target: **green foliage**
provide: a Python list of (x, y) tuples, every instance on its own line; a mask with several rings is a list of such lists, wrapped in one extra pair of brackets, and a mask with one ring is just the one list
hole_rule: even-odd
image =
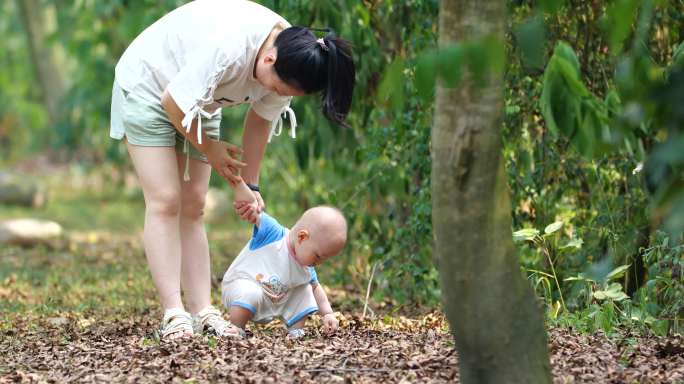
[(581, 74), (577, 57), (575, 53), (569, 45), (560, 41), (556, 46), (554, 53), (546, 67), (544, 74), (544, 86), (540, 101), (542, 113), (548, 128), (553, 134), (566, 136), (578, 151), (588, 158), (591, 158), (611, 142), (611, 133), (608, 129), (608, 117), (606, 104), (602, 102), (587, 89), (580, 79)]
[[(339, 35), (351, 40), (357, 60), (357, 86), (353, 113), (349, 116), (353, 130), (342, 130), (328, 125), (320, 116), (317, 98), (301, 98), (293, 104), (302, 126), (301, 134), (295, 142), (284, 142), (282, 138), (274, 140), (265, 159), (263, 175), (270, 175), (284, 163), (288, 178), (277, 175), (263, 177), (266, 187), (283, 185), (283, 200), (298, 202), (282, 211), (298, 211), (314, 204), (334, 204), (344, 211), (350, 224), (350, 247), (335, 263), (334, 272), (327, 272), (328, 276), (362, 291), (366, 289), (373, 265), (377, 265), (373, 293), (374, 300), (390, 304), (423, 303), (436, 304), (439, 294), (436, 275), (431, 258), (430, 158), (429, 145), (432, 109), (430, 104), (416, 96), (416, 62), (424, 56), (420, 54), (435, 45), (438, 1), (383, 2), (371, 5), (358, 1), (345, 1), (344, 12), (331, 1), (313, 2), (297, 1), (264, 3), (280, 13), (294, 24), (333, 27)], [(298, 160), (295, 168), (288, 159), (294, 151)]]
[[(547, 299), (549, 319), (589, 330), (603, 329), (609, 332), (617, 326), (641, 327), (661, 334), (679, 325), (676, 315), (667, 322), (664, 314), (650, 310), (642, 290), (655, 280), (667, 282), (667, 287), (677, 287), (676, 280), (663, 271), (649, 270), (648, 276), (642, 277), (640, 263), (653, 266), (640, 244), (649, 244), (649, 224), (668, 229), (674, 238), (681, 242), (681, 212), (677, 203), (681, 190), (681, 165), (679, 157), (684, 147), (678, 138), (682, 127), (676, 100), (682, 100), (677, 70), (679, 37), (671, 37), (657, 24), (651, 52), (646, 51), (650, 21), (667, 19), (678, 11), (672, 4), (662, 3), (654, 8), (650, 2), (617, 1), (597, 12), (597, 6), (586, 4), (587, 12), (582, 12), (582, 22), (573, 27), (573, 18), (568, 18), (570, 27), (588, 36), (583, 45), (577, 38), (573, 44), (558, 42), (548, 63), (541, 84), (533, 78), (521, 77), (519, 95), (539, 96), (539, 104), (507, 101), (506, 127), (515, 133), (515, 124), (523, 123), (522, 135), (509, 135), (515, 144), (506, 143), (517, 150), (509, 154), (514, 194), (519, 205), (514, 211), (514, 219), (521, 227), (531, 227), (525, 221), (556, 220), (560, 216), (569, 219), (568, 228), (583, 240), (583, 246), (562, 258), (544, 264), (524, 245), (521, 250), (529, 276)], [(552, 38), (563, 35), (564, 30), (547, 17), (546, 22)], [(649, 281), (628, 300), (626, 289), (641, 281)], [(591, 23), (592, 18), (608, 37), (604, 42), (596, 35)], [(522, 239), (537, 238), (539, 230), (515, 233)], [(567, 298), (568, 312), (559, 312), (556, 298)], [(633, 36), (634, 42), (628, 51), (622, 52), (627, 36)], [(679, 311), (682, 304), (669, 298), (667, 306)], [(606, 75), (615, 61), (617, 65), (613, 82)], [(565, 283), (554, 290), (552, 283), (559, 275)], [(565, 147), (571, 145), (583, 158), (576, 158)], [(531, 118), (519, 114), (526, 108), (532, 109)], [(645, 214), (649, 201), (652, 208), (650, 218)], [(542, 242), (538, 252), (550, 253)], [(544, 120), (536, 120), (535, 113), (539, 109)], [(659, 64), (654, 61), (654, 57), (663, 58)], [(660, 52), (673, 52), (670, 57)], [(642, 172), (639, 163), (645, 160)], [(622, 266), (612, 270), (616, 263)], [(638, 10), (638, 23), (634, 22)]]
[(525, 66), (535, 68), (543, 68), (544, 64), (544, 52), (545, 36), (546, 32), (542, 16), (536, 16), (523, 23), (516, 28), (516, 38), (523, 62)]
[(681, 324), (684, 317), (684, 245), (671, 245), (672, 241), (666, 233), (658, 232), (653, 240), (654, 245), (644, 250), (644, 261), (649, 265), (646, 283), (637, 293), (638, 302), (642, 305), (644, 315), (657, 319), (665, 320), (665, 323), (660, 325), (668, 331), (681, 332)]
[[(653, 185), (658, 185), (655, 198), (656, 205), (667, 211), (666, 226), (674, 233), (681, 233), (684, 229), (684, 222), (679, 218), (684, 211), (684, 183), (681, 177), (684, 173), (684, 140), (680, 139), (684, 118), (674, 105), (683, 97), (684, 67), (678, 64), (675, 50), (670, 69), (666, 72), (651, 62), (641, 49), (630, 51), (620, 62), (616, 76), (617, 89), (609, 91), (605, 100), (601, 101), (582, 84), (578, 59), (571, 47), (564, 43), (559, 43), (545, 70), (541, 107), (548, 128), (555, 134), (562, 134), (574, 144), (575, 148), (589, 159), (609, 149), (623, 149), (629, 152), (645, 147), (645, 143), (639, 136), (645, 133), (663, 131), (667, 132), (663, 142), (656, 145), (648, 157), (646, 165), (647, 176)], [(627, 0), (619, 2), (607, 11), (612, 19), (621, 21), (610, 24), (608, 30), (613, 48), (623, 39), (631, 19), (623, 14), (634, 15), (638, 2)], [(642, 14), (651, 9), (645, 5)]]
[[(0, 99), (0, 161), (6, 161), (22, 155), (42, 149), (49, 142), (47, 138), (50, 132), (47, 126), (47, 113), (40, 99), (40, 94), (28, 79), (33, 78), (33, 67), (24, 64), (30, 61), (29, 51), (24, 36), (16, 32), (22, 29), (19, 17), (9, 17), (18, 11), (13, 1), (0, 3), (0, 32), (3, 42), (0, 46)], [(34, 127), (30, 132), (27, 127)]]
[[(523, 260), (523, 266), (529, 274), (529, 278), (534, 281), (533, 285), (537, 290), (542, 287), (542, 291), (538, 293), (545, 298), (552, 317), (556, 317), (561, 309), (567, 310), (561, 287), (560, 279), (556, 271), (556, 265), (562, 262), (566, 254), (582, 247), (582, 240), (577, 238), (568, 238), (560, 231), (564, 225), (563, 221), (556, 221), (546, 226), (543, 232), (534, 228), (521, 229), (513, 233), (513, 239), (517, 242), (525, 242), (536, 248), (537, 252), (533, 257)], [(566, 238), (561, 242), (561, 238)]]
[[(446, 87), (454, 88), (458, 86), (466, 73), (470, 74), (472, 78), (478, 85), (482, 85), (487, 80), (489, 73), (498, 73), (502, 71), (505, 63), (505, 54), (503, 44), (493, 37), (486, 37), (477, 40), (458, 42), (454, 42), (437, 50), (431, 50), (422, 54), (415, 67), (417, 88), (420, 96), (427, 100), (434, 89), (435, 81), (439, 78)], [(388, 69), (394, 71), (392, 67)]]
[(603, 20), (603, 26), (607, 33), (610, 47), (612, 54), (616, 54), (621, 51), (625, 40), (631, 32), (633, 23), (640, 3), (638, 0), (618, 0), (611, 3), (605, 13)]

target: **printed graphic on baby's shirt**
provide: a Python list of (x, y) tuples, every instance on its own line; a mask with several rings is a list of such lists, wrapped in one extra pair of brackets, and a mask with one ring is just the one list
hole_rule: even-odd
[(282, 301), (285, 297), (287, 295), (288, 287), (287, 285), (283, 283), (277, 275), (271, 275), (268, 279), (264, 279), (264, 275), (259, 272), (256, 276), (256, 280), (260, 283), (263, 290), (273, 303), (278, 303)]

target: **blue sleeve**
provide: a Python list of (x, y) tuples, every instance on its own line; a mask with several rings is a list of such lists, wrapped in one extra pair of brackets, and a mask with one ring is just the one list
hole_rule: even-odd
[(314, 267), (309, 267), (309, 270), (311, 275), (310, 284), (319, 284), (316, 271), (315, 271)]
[(255, 250), (264, 246), (279, 240), (283, 238), (286, 232), (285, 228), (269, 215), (262, 211), (260, 218), (259, 226), (254, 225), (253, 235), (250, 243), (249, 250)]

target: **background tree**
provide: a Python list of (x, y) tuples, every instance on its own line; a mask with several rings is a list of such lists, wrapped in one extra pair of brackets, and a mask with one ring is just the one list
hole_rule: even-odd
[(48, 113), (50, 126), (56, 126), (61, 120), (63, 116), (61, 105), (65, 92), (64, 76), (62, 72), (63, 64), (58, 61), (54, 46), (47, 41), (55, 26), (55, 10), (53, 4), (42, 4), (36, 0), (16, 0), (20, 13), (22, 23), (24, 27), (37, 82), (36, 86), (41, 89), (41, 99)]
[[(466, 74), (459, 86), (452, 88), (442, 84), (437, 87), (434, 128), (432, 134), (433, 231), (443, 293), (443, 301), (459, 353), (461, 379), (466, 383), (543, 383), (551, 381), (545, 333), (540, 310), (528, 282), (522, 277), (511, 237), (511, 208), (502, 155), (501, 125), (503, 109), (503, 77), (500, 71), (492, 70), (479, 84), (474, 76)], [(473, 0), (448, 0), (441, 2), (439, 45), (443, 49), (460, 40), (480, 41), (485, 38), (503, 39), (505, 2), (501, 1), (481, 2)], [(451, 71), (458, 70), (458, 63), (454, 63)]]

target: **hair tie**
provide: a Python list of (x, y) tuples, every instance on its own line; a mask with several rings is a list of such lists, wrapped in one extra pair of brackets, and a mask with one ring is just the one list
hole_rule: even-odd
[(324, 51), (328, 51), (329, 49), (325, 42), (323, 38), (320, 38), (315, 41), (321, 46), (321, 47)]

